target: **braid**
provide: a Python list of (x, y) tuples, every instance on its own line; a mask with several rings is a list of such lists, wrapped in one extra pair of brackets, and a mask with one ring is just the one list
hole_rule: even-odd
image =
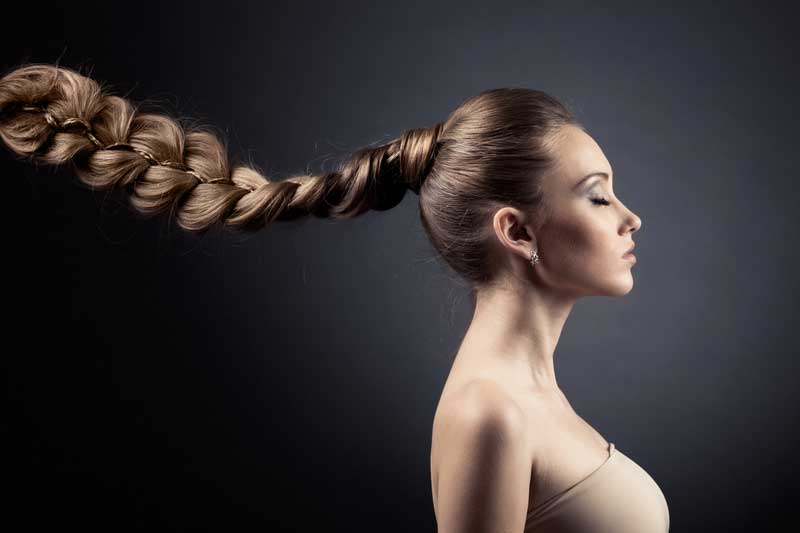
[(397, 151), (393, 157), (400, 157), (400, 175), (409, 177), (408, 187), (418, 194), (435, 158), (439, 144), (443, 123), (439, 122), (430, 128), (417, 128), (406, 131), (401, 137), (398, 143)]
[(81, 124), (84, 128), (84, 132), (91, 142), (92, 142), (100, 149), (107, 150), (122, 147), (138, 153), (152, 165), (159, 165), (168, 166), (179, 169), (195, 177), (199, 182), (208, 183), (227, 181), (226, 178), (221, 178), (205, 179), (196, 172), (183, 163), (167, 160), (159, 161), (151, 153), (146, 150), (137, 148), (126, 142), (114, 142), (105, 146), (93, 133), (91, 124), (84, 119), (77, 117), (72, 117), (65, 119), (61, 124), (45, 107), (27, 106), (20, 108), (25, 111), (34, 111), (42, 113), (47, 123), (56, 131), (62, 130), (69, 126), (76, 124)]
[(409, 129), (388, 143), (359, 149), (339, 164), (336, 170), (316, 175), (297, 175), (281, 181), (272, 181), (250, 165), (230, 165), (223, 141), (208, 128), (189, 126), (163, 114), (141, 113), (127, 99), (109, 94), (95, 81), (70, 69), (46, 64), (28, 64), (0, 77), (0, 138), (14, 153), (56, 165), (70, 162), (81, 182), (95, 188), (127, 187), (133, 207), (147, 215), (170, 211), (185, 230), (201, 232), (218, 223), (234, 229), (256, 229), (277, 220), (289, 220), (303, 216), (350, 218), (370, 210), (386, 210), (398, 204), (410, 189), (420, 196), (419, 213), (423, 229), (442, 259), (475, 289), (491, 286), (502, 273), (491, 257), (490, 215), (502, 204), (532, 211), (537, 228), (548, 219), (551, 207), (544, 192), (543, 177), (558, 164), (552, 144), (566, 125), (583, 128), (569, 109), (555, 97), (535, 89), (504, 87), (486, 90), (461, 102), (443, 121), (426, 128)]
[(81, 182), (93, 188), (127, 187), (134, 207), (143, 214), (150, 216), (167, 211), (176, 213), (177, 222), (185, 231), (202, 232), (217, 223), (240, 229), (256, 229), (276, 220), (288, 220), (307, 215), (322, 217), (350, 218), (370, 209), (382, 210), (397, 205), (409, 188), (418, 193), (432, 155), (441, 124), (431, 129), (410, 130), (398, 139), (382, 146), (359, 150), (336, 171), (317, 175), (298, 175), (282, 181), (271, 181), (248, 165), (230, 166), (225, 146), (212, 131), (202, 127), (185, 127), (169, 116), (140, 112), (126, 99), (106, 93), (95, 81), (67, 68), (44, 64), (34, 64), (18, 68), (0, 79), (0, 138), (14, 153), (54, 165), (70, 162)]

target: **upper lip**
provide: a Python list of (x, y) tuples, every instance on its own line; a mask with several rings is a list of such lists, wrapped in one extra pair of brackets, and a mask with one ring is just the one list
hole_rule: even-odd
[(632, 243), (630, 247), (627, 249), (623, 255), (625, 255), (632, 252), (635, 246), (635, 243)]

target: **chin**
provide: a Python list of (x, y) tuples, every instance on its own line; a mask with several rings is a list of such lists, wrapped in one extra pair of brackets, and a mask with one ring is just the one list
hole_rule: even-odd
[(600, 296), (624, 296), (631, 292), (634, 285), (633, 276), (630, 269), (622, 273), (610, 274), (597, 277), (584, 278), (580, 284), (574, 284), (571, 294), (577, 297)]
[(632, 275), (628, 275), (626, 282), (619, 284), (616, 288), (615, 286), (614, 295), (618, 296), (622, 296), (626, 295), (632, 291), (634, 284)]
[(631, 292), (634, 284), (632, 275), (628, 274), (612, 283), (604, 285), (595, 292), (594, 294), (602, 296), (624, 296)]

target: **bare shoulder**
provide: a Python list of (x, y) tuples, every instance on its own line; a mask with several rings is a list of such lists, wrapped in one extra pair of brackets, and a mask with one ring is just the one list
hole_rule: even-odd
[(475, 379), (462, 386), (447, 397), (443, 398), (437, 411), (437, 415), (441, 420), (470, 425), (476, 423), (488, 425), (492, 428), (513, 431), (517, 431), (524, 427), (524, 411), (512, 395), (496, 382), (488, 379)]
[(436, 484), (438, 457), (452, 457), (454, 449), (479, 444), (476, 440), (486, 444), (497, 444), (513, 442), (516, 447), (528, 448), (525, 413), (516, 400), (496, 382), (486, 379), (475, 379), (451, 392), (441, 400), (434, 417), (431, 454), (432, 479)]
[[(505, 530), (520, 530), (528, 503), (531, 469), (527, 443), (524, 413), (512, 396), (496, 383), (483, 379), (466, 384), (444, 396), (435, 415), (432, 454), (432, 485), (434, 505), (439, 531), (486, 530), (493, 528)], [(479, 493), (481, 505), (475, 505), (475, 498)]]

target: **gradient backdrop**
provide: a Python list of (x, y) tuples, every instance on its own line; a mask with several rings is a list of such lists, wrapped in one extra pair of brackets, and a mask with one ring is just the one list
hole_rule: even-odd
[[(653, 475), (669, 501), (672, 532), (776, 531), (779, 520), (792, 517), (798, 491), (798, 190), (796, 129), (798, 121), (797, 18), (786, 3), (496, 2), (293, 2), (280, 3), (23, 3), (6, 11), (0, 36), (0, 66), (4, 74), (21, 62), (57, 62), (81, 70), (135, 101), (156, 100), (167, 110), (206, 121), (226, 134), (231, 158), (250, 161), (276, 180), (305, 170), (326, 171), (348, 152), (442, 120), (464, 99), (490, 87), (523, 86), (551, 92), (573, 108), (613, 164), (616, 194), (641, 217), (634, 290), (624, 298), (590, 298), (577, 304), (555, 351), (559, 382), (582, 417)], [(0, 158), (4, 199), (3, 415), (0, 421), (4, 522), (17, 522), (16, 532), (76, 526), (82, 531), (328, 531), (435, 532), (429, 469), (430, 426), (442, 386), (472, 311), (467, 291), (437, 259), (418, 222), (418, 199), (411, 191), (397, 208), (344, 222), (316, 219), (276, 224), (243, 240), (218, 231), (192, 238), (168, 220), (136, 217), (123, 194), (87, 191), (67, 169), (30, 165), (3, 147)]]

